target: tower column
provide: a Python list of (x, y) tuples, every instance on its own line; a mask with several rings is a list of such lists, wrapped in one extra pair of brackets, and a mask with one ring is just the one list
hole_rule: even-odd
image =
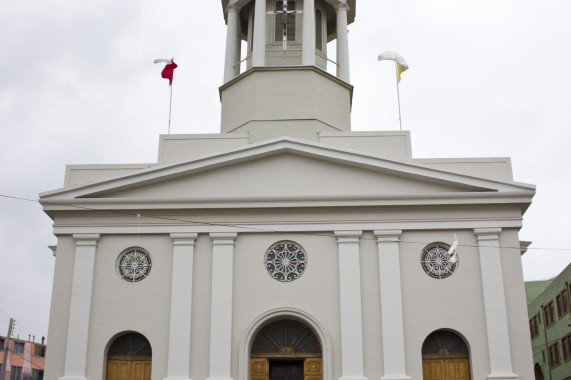
[(236, 64), (240, 61), (240, 49), (239, 42), (240, 44), (239, 29), (239, 7), (230, 3), (226, 8), (227, 16), (227, 28), (226, 51), (225, 63), (224, 80), (225, 83), (229, 81), (239, 74), (240, 67)]
[(342, 2), (335, 6), (337, 18), (337, 77), (342, 80), (348, 83), (350, 82), (349, 55), (348, 40), (348, 19), (347, 15), (349, 8), (345, 0)]
[(90, 314), (93, 283), (95, 252), (96, 253), (97, 242), (100, 238), (100, 234), (74, 234), (73, 237), (76, 242), (76, 246), (73, 275), (68, 327), (64, 373), (62, 380), (86, 380), (86, 369)]
[(265, 66), (266, 33), (266, 12), (267, 14), (266, 0), (255, 0), (254, 28), (253, 39), (252, 64), (254, 67), (259, 66)]
[(214, 380), (231, 379), (232, 314), (233, 265), (234, 245), (234, 241), (237, 235), (236, 233), (211, 233), (210, 236), (212, 240), (213, 248), (212, 273), (211, 319), (210, 346), (210, 362), (209, 379)]
[(379, 265), (381, 310), (382, 338), (384, 369), (384, 375), (381, 380), (407, 380), (411, 378), (406, 375), (403, 315), (399, 251), (399, 238), (402, 232), (401, 230), (383, 230), (374, 232), (378, 242)]
[(367, 380), (364, 376), (363, 359), (363, 340), (362, 317), (361, 290), (360, 259), (360, 248), (359, 244), (362, 231), (336, 231), (335, 234), (338, 243), (339, 267), (340, 309), (341, 331), (341, 367), (342, 371), (340, 380)]
[(517, 375), (513, 373), (512, 366), (507, 315), (499, 242), (499, 235), (502, 228), (488, 228), (486, 229), (475, 229), (479, 249), (483, 292), (489, 355), (491, 372), (487, 378), (491, 380), (498, 379), (518, 379)]
[(304, 0), (303, 13), (302, 18), (303, 16), (302, 60), (302, 64), (308, 66), (315, 66), (316, 33), (315, 6), (315, 0)]
[(173, 243), (172, 281), (169, 338), (168, 367), (167, 379), (190, 380), (190, 354), (191, 322), (193, 275), (193, 265), (195, 241), (197, 237), (197, 233), (173, 233), (171, 236)]

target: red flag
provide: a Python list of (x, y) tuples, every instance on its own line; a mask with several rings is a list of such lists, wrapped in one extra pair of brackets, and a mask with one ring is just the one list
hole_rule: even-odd
[(161, 73), (162, 78), (164, 78), (169, 80), (169, 86), (172, 86), (172, 83), (174, 71), (178, 66), (177, 65), (174, 61), (170, 61), (170, 63), (165, 66)]

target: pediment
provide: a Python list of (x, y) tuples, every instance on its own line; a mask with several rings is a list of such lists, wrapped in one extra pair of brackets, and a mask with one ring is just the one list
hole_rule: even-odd
[(105, 201), (154, 201), (159, 202), (176, 200), (188, 202), (254, 201), (269, 202), (280, 200), (318, 200), (416, 198), (436, 196), (460, 197), (464, 194), (484, 193), (497, 194), (503, 192), (533, 192), (533, 186), (498, 182), (429, 168), (421, 165), (390, 160), (379, 157), (285, 137), (279, 139), (187, 162), (148, 169), (137, 173), (70, 189), (63, 189), (41, 195), (42, 202), (60, 199), (87, 199)]

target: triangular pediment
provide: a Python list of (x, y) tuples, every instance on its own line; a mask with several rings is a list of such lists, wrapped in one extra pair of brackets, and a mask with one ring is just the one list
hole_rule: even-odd
[(252, 201), (265, 202), (295, 200), (319, 200), (417, 198), (439, 195), (453, 197), (469, 194), (534, 191), (531, 186), (492, 181), (434, 169), (413, 163), (394, 161), (379, 157), (285, 137), (279, 139), (182, 163), (151, 168), (138, 173), (119, 177), (84, 186), (42, 194), (42, 201), (61, 199), (124, 200), (132, 202), (177, 200), (189, 202)]

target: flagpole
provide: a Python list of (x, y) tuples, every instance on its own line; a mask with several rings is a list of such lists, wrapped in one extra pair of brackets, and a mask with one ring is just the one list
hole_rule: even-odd
[(400, 131), (402, 131), (401, 109), (400, 102), (399, 80), (398, 69), (398, 65), (396, 61), (395, 62), (396, 77), (397, 97), (398, 101), (399, 119)]
[(168, 131), (169, 136), (170, 134), (171, 127), (171, 123), (172, 105), (172, 82), (169, 87), (170, 87), (170, 95), (169, 112), (169, 118)]

